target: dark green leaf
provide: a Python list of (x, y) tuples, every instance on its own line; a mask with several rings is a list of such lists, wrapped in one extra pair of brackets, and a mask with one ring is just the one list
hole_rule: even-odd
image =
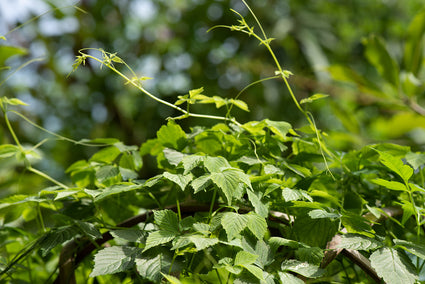
[(395, 239), (393, 240), (396, 246), (405, 250), (412, 254), (413, 254), (422, 259), (425, 259), (425, 245), (402, 240)]
[(116, 184), (106, 188), (102, 189), (95, 197), (95, 202), (98, 202), (109, 196), (121, 193), (135, 190), (140, 189), (143, 185), (139, 185), (130, 183), (125, 183), (121, 184)]
[(291, 259), (292, 260), (287, 260), (282, 263), (281, 268), (284, 271), (289, 271), (294, 272), (308, 278), (317, 278), (323, 275), (324, 271), (322, 269), (315, 265), (306, 262), (302, 262), (297, 260)]
[(295, 254), (298, 260), (319, 266), (323, 260), (324, 254), (323, 250), (317, 247), (299, 247), (295, 252)]
[(78, 233), (78, 231), (71, 227), (65, 227), (59, 229), (50, 231), (45, 238), (41, 241), (40, 245), (40, 249), (43, 257), (47, 255), (51, 250), (57, 246), (62, 244), (74, 238)]
[(178, 218), (176, 213), (170, 210), (166, 209), (167, 210), (154, 211), (154, 216), (155, 222), (159, 227), (162, 230), (168, 231), (177, 234), (179, 231), (179, 225)]
[(146, 254), (137, 257), (135, 261), (136, 267), (138, 272), (143, 278), (147, 279), (156, 283), (160, 282), (162, 278), (162, 273), (168, 273), (172, 262), (172, 257), (169, 255), (161, 251), (157, 251), (156, 253)]
[(376, 249), (384, 245), (381, 242), (376, 240), (372, 238), (367, 237), (363, 235), (355, 234), (344, 234), (343, 236), (342, 234), (339, 244), (335, 247), (340, 248), (342, 248), (356, 250), (363, 250), (367, 251)]

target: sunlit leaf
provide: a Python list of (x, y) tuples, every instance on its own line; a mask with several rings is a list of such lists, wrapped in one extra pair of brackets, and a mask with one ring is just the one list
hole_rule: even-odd
[(173, 182), (178, 185), (181, 189), (183, 191), (184, 191), (187, 185), (192, 181), (193, 177), (194, 176), (190, 173), (186, 175), (177, 174), (173, 174), (168, 172), (164, 172), (163, 174), (164, 178), (165, 178)]
[(407, 241), (403, 240), (395, 239), (393, 240), (396, 246), (405, 250), (412, 254), (413, 254), (420, 258), (425, 260), (425, 244), (421, 243), (422, 244)]
[(307, 98), (301, 100), (300, 103), (301, 104), (307, 103), (311, 103), (317, 100), (325, 98), (329, 96), (330, 95), (322, 94), (315, 94)]
[(374, 268), (379, 276), (382, 277), (385, 282), (391, 284), (404, 284), (415, 283), (418, 278), (415, 272), (415, 270), (410, 260), (396, 250), (391, 248), (384, 247), (374, 252), (370, 255), (370, 259), (372, 267)]
[(385, 187), (392, 190), (399, 191), (409, 191), (407, 187), (403, 184), (399, 182), (395, 181), (389, 181), (379, 178), (375, 178), (377, 179), (370, 180), (374, 183)]
[(344, 234), (343, 236), (342, 234), (339, 244), (335, 247), (340, 248), (342, 248), (356, 250), (363, 250), (367, 251), (376, 249), (382, 246), (383, 246), (383, 244), (375, 239), (367, 237), (363, 235), (355, 234)]
[(113, 246), (102, 249), (96, 253), (94, 260), (94, 268), (89, 277), (93, 277), (101, 275), (112, 274), (119, 272), (124, 271), (132, 267), (135, 263), (135, 257), (140, 253), (140, 249), (135, 247), (121, 246)]
[(232, 212), (226, 212), (221, 219), (221, 223), (227, 234), (228, 240), (231, 240), (240, 234), (240, 232), (246, 228), (248, 222), (248, 218), (247, 216)]
[(321, 276), (324, 274), (324, 270), (323, 270), (317, 266), (306, 262), (303, 262), (293, 259), (289, 260), (286, 260), (282, 263), (281, 268), (282, 271), (290, 271), (301, 275), (305, 277), (312, 278), (316, 278)]

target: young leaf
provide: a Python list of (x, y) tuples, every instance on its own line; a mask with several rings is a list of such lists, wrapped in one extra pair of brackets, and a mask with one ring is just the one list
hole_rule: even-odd
[(221, 157), (208, 157), (210, 156), (206, 157), (204, 161), (204, 165), (207, 169), (209, 172), (214, 173), (214, 172), (217, 173), (221, 172), (226, 169), (231, 167), (229, 163), (225, 158)]
[(227, 212), (225, 213), (224, 213), (221, 219), (221, 223), (227, 234), (227, 236), (229, 241), (231, 240), (240, 234), (240, 232), (246, 228), (248, 221), (248, 220), (247, 216), (232, 212)]
[(307, 98), (301, 100), (300, 103), (301, 104), (307, 103), (311, 103), (317, 100), (328, 97), (330, 95), (322, 94), (315, 94)]
[(111, 246), (103, 249), (97, 252), (94, 259), (94, 268), (89, 277), (93, 277), (101, 275), (112, 274), (124, 271), (132, 267), (135, 263), (135, 257), (140, 253), (140, 249), (135, 247), (121, 246)]
[(0, 159), (8, 158), (13, 156), (17, 154), (20, 150), (18, 146), (9, 144), (3, 144), (5, 145), (0, 145)]
[(324, 271), (322, 269), (315, 265), (306, 262), (302, 262), (294, 259), (289, 259), (291, 260), (286, 260), (282, 263), (281, 268), (281, 270), (286, 271), (290, 271), (301, 275), (305, 277), (312, 278), (317, 278), (323, 275)]
[(418, 278), (415, 272), (415, 270), (411, 262), (408, 258), (401, 254), (396, 250), (388, 247), (384, 247), (374, 252), (370, 255), (370, 259), (372, 267), (374, 268), (379, 276), (382, 277), (385, 282), (391, 284), (406, 284), (415, 283)]
[(282, 139), (286, 139), (285, 138), (289, 131), (293, 127), (288, 122), (280, 121), (272, 121), (268, 119), (265, 119), (264, 121), (267, 127), (275, 134)]

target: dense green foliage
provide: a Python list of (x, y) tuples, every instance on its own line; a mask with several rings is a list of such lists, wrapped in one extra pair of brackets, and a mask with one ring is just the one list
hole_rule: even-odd
[[(33, 122), (25, 112), (25, 99), (13, 96), (13, 85), (0, 84), (5, 94), (0, 99), (4, 123), (4, 142), (0, 147), (1, 182), (0, 219), (0, 280), (12, 282), (53, 282), (56, 277), (62, 282), (91, 283), (146, 283), (166, 281), (173, 283), (242, 283), (365, 282), (382, 279), (387, 283), (413, 283), (424, 280), (425, 248), (424, 240), (425, 168), (424, 135), (425, 131), (423, 41), (425, 30), (425, 11), (419, 11), (408, 26), (395, 27), (389, 34), (401, 42), (401, 30), (406, 29), (406, 36), (395, 53), (380, 36), (371, 35), (364, 38), (362, 63), (350, 62), (339, 48), (327, 49), (306, 23), (297, 25), (298, 32), (279, 40), (267, 36), (268, 18), (263, 16), (261, 7), (236, 5), (235, 10), (222, 12), (226, 15), (221, 24), (208, 26), (210, 38), (232, 33), (233, 55), (215, 45), (186, 48), (182, 37), (172, 37), (176, 42), (164, 44), (159, 37), (151, 39), (151, 48), (168, 50), (164, 57), (170, 62), (185, 50), (203, 55), (210, 50), (216, 50), (215, 68), (194, 61), (191, 71), (207, 75), (205, 82), (195, 76), (193, 80), (204, 87), (185, 85), (186, 90), (173, 89), (161, 75), (154, 84), (132, 64), (139, 54), (128, 55), (127, 61), (120, 55), (129, 52), (118, 43), (102, 48), (87, 48), (80, 46), (75, 62), (64, 76), (76, 81), (69, 87), (85, 98), (88, 90), (105, 90), (100, 84), (80, 89), (78, 80), (90, 85), (87, 65), (107, 83), (113, 72), (119, 78), (110, 85), (119, 85), (122, 93), (137, 91), (144, 95), (142, 101), (137, 97), (117, 94), (117, 100), (105, 101), (115, 106), (118, 116), (129, 110), (117, 124), (98, 126), (100, 138), (73, 140), (52, 132)], [(298, 70), (286, 70), (281, 66), (279, 52), (299, 40), (305, 53), (298, 68), (306, 67), (316, 76), (317, 92), (310, 94), (307, 86), (293, 90), (291, 85), (312, 83), (305, 77), (297, 80)], [(147, 99), (170, 110), (154, 110), (164, 119), (133, 120), (138, 114), (155, 108)], [(186, 16), (207, 11), (203, 2), (189, 9), (184, 1), (172, 1), (176, 11), (190, 10)], [(71, 162), (57, 178), (42, 170), (44, 164)], [(7, 63), (6, 59), (24, 53), (23, 48), (1, 45), (2, 67)], [(285, 99), (269, 100), (277, 103), (265, 112), (265, 99), (272, 89), (285, 94)], [(252, 72), (242, 79), (219, 66), (226, 59), (231, 63), (228, 67)], [(298, 12), (287, 19), (307, 19), (310, 11), (289, 1), (293, 10)], [(16, 123), (18, 119), (37, 130), (36, 139), (29, 139), (25, 130)], [(311, 10), (335, 11), (336, 4), (317, 6), (312, 2)], [(56, 100), (58, 110), (72, 108), (67, 115), (76, 116), (69, 100), (62, 105)], [(140, 143), (136, 140), (148, 134), (146, 129), (153, 124), (156, 134)], [(106, 3), (102, 13), (112, 13), (117, 20), (125, 15), (112, 10)], [(85, 117), (75, 117), (67, 127), (85, 124)], [(167, 19), (161, 17), (149, 23), (153, 28), (166, 23)], [(336, 36), (353, 27), (342, 25), (331, 32)], [(44, 156), (49, 149), (62, 152), (64, 157)], [(299, 49), (288, 48), (289, 66)], [(167, 72), (188, 72), (176, 63)], [(344, 36), (343, 44), (348, 47), (355, 40)], [(338, 64), (329, 63), (327, 59), (332, 51)], [(386, 23), (371, 20), (370, 24), (377, 28)], [(249, 43), (241, 49), (236, 39)], [(201, 36), (188, 39), (202, 43)], [(330, 76), (334, 79), (335, 88), (330, 88)], [(218, 87), (211, 87), (212, 81), (219, 81)], [(128, 27), (135, 28), (130, 16)], [(283, 106), (279, 113), (267, 115)], [(77, 265), (66, 267), (67, 260)], [(104, 34), (97, 30), (100, 42)], [(261, 63), (267, 54), (269, 63)], [(192, 27), (180, 26), (181, 32)], [(58, 140), (50, 147), (52, 137)], [(217, 1), (217, 9), (225, 4)]]

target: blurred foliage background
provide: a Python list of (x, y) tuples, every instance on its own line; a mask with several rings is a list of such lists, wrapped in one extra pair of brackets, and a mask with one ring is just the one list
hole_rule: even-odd
[[(0, 88), (0, 96), (17, 97), (30, 105), (18, 109), (46, 129), (74, 139), (105, 137), (115, 137), (127, 144), (139, 145), (153, 136), (168, 117), (180, 114), (141, 95), (106, 68), (100, 69), (98, 65), (89, 61), (87, 66), (68, 76), (79, 49), (89, 47), (102, 48), (109, 52), (116, 52), (141, 76), (153, 77), (145, 85), (149, 91), (170, 102), (194, 88), (204, 87), (206, 94), (233, 98), (247, 85), (262, 78), (273, 76), (275, 71), (272, 60), (264, 48), (246, 35), (224, 29), (207, 30), (218, 24), (234, 25), (238, 18), (230, 9), (238, 11), (255, 25), (243, 3), (237, 0), (206, 1), (201, 0), (82, 0), (76, 4), (84, 13), (72, 7), (74, 1), (0, 1), (0, 32), (7, 40), (1, 40), (0, 64), (11, 66), (10, 70), (0, 70), (1, 82), (22, 64), (33, 58), (43, 58), (14, 73)], [(272, 45), (283, 67), (296, 74), (289, 79), (299, 100), (319, 92), (329, 96), (308, 106), (320, 128), (328, 132), (329, 142), (336, 150), (346, 150), (377, 141), (394, 141), (411, 146), (416, 150), (425, 150), (425, 117), (402, 104), (390, 103), (388, 99), (364, 91), (359, 81), (347, 79), (336, 66), (344, 66), (372, 82), (380, 82), (380, 75), (367, 61), (363, 39), (374, 33), (382, 37), (391, 57), (401, 65), (408, 24), (423, 7), (423, 1), (373, 0), (332, 1), (327, 0), (267, 0), (261, 1), (248, 1), (262, 23), (267, 34), (275, 39)], [(233, 112), (240, 122), (267, 118), (287, 121), (299, 128), (306, 123), (294, 106), (285, 87), (280, 80), (269, 80), (246, 89), (240, 98), (248, 103), (251, 112)], [(51, 140), (43, 145), (45, 159), (37, 166), (57, 178), (64, 180), (64, 170), (73, 162), (88, 156), (95, 150), (61, 141)], [(37, 178), (26, 177), (25, 182), (15, 170), (20, 165), (3, 163), (0, 181), (0, 197), (15, 192), (35, 190), (42, 181)], [(17, 133), (23, 142), (33, 145), (50, 136), (16, 116), (10, 115)], [(423, 71), (409, 75), (415, 90), (415, 102), (423, 105)], [(211, 124), (216, 122), (191, 118), (180, 122), (184, 129), (197, 125)], [(0, 138), (3, 143), (13, 142), (3, 123)], [(7, 46), (18, 47), (20, 55), (9, 57), (5, 51)], [(145, 160), (144, 175), (151, 176), (154, 169)], [(207, 107), (196, 107), (197, 112), (214, 113), (215, 109)], [(16, 30), (14, 28), (50, 10), (51, 11)], [(21, 179), (20, 188), (14, 188), (13, 179)], [(388, 89), (382, 88), (378, 91), (385, 95)], [(420, 56), (419, 65), (424, 65)]]

